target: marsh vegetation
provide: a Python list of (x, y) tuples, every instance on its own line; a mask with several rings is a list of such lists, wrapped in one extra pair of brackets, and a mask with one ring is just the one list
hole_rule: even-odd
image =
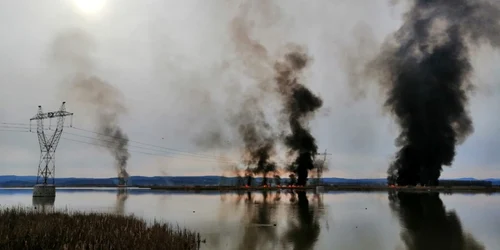
[(0, 209), (0, 249), (171, 249), (198, 249), (199, 235), (191, 231), (155, 221), (151, 223), (132, 216), (125, 216), (102, 213), (89, 213), (66, 211), (52, 211), (44, 212), (29, 208), (16, 207)]

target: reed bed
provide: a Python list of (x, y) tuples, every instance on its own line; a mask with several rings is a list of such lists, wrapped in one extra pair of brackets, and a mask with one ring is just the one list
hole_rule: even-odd
[(84, 250), (105, 249), (115, 250), (122, 249), (149, 249), (190, 250), (199, 248), (199, 235), (193, 232), (156, 221), (150, 224), (133, 216), (124, 216), (93, 212), (89, 213), (65, 211), (56, 211), (42, 212), (29, 208), (16, 207), (0, 209), (0, 249), (27, 249), (31, 250), (52, 249)]

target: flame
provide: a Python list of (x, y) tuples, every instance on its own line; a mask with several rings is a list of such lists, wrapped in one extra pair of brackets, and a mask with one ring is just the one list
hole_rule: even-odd
[(269, 187), (267, 185), (263, 185), (264, 189), (265, 188)]
[(243, 187), (247, 188), (250, 186), (246, 185)]

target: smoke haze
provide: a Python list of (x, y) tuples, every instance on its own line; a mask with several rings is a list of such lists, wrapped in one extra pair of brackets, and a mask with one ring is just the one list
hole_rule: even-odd
[[(314, 63), (307, 66), (306, 85), (323, 99), (323, 105), (309, 125), (319, 147), (332, 153), (329, 159), (333, 167), (327, 175), (348, 178), (387, 178), (387, 168), (397, 149), (393, 144), (399, 130), (390, 116), (381, 115), (383, 100), (370, 92), (361, 101), (350, 96), (351, 82), (360, 83), (359, 67), (366, 55), (379, 54), (378, 46), (372, 46), (369, 41), (383, 42), (386, 37), (399, 29), (406, 19), (403, 15), (415, 1), (404, 1), (391, 5), (386, 1), (363, 1), (342, 1), (246, 1), (238, 0), (152, 1), (148, 4), (130, 0), (109, 1), (101, 12), (90, 15), (79, 12), (73, 1), (1, 1), (0, 29), (5, 35), (2, 40), (0, 74), (4, 91), (0, 92), (0, 119), (7, 122), (22, 122), (40, 102), (48, 106), (59, 106), (61, 100), (68, 101), (68, 111), (75, 112), (75, 125), (84, 123), (84, 129), (96, 127), (91, 108), (75, 110), (76, 101), (69, 96), (55, 95), (62, 88), (70, 88), (72, 84), (60, 85), (61, 67), (73, 72), (76, 67), (120, 89), (126, 99), (127, 114), (119, 116), (120, 125), (129, 137), (139, 141), (209, 155), (224, 153), (226, 158), (241, 163), (244, 144), (238, 132), (238, 126), (228, 125), (228, 113), (238, 113), (245, 93), (251, 88), (260, 88), (252, 76), (265, 80), (267, 88), (275, 89), (273, 63), (285, 53), (278, 53), (288, 42), (305, 46)], [(485, 178), (499, 175), (498, 165), (500, 157), (496, 150), (500, 144), (497, 134), (500, 124), (492, 109), (500, 104), (498, 81), (499, 51), (481, 45), (475, 49), (474, 42), (468, 42), (474, 69), (472, 80), (476, 89), (468, 104), (475, 131), (457, 149), (452, 168), (445, 168), (440, 178), (476, 177)], [(59, 168), (57, 175), (67, 177), (85, 177), (92, 170), (95, 177), (116, 176), (116, 168), (100, 166), (112, 165), (114, 160), (104, 148), (97, 154), (93, 146), (63, 140), (58, 155), (58, 163), (72, 166)], [(167, 166), (170, 175), (216, 175), (222, 173), (218, 162), (149, 156), (131, 152), (127, 170), (131, 174), (158, 176), (160, 163)], [(31, 156), (39, 153), (32, 146), (32, 139), (5, 132), (2, 136), (2, 150), (0, 154), (6, 172), (21, 175), (32, 175)], [(72, 27), (82, 28), (93, 37), (98, 47), (74, 40), (66, 45), (70, 54), (58, 67), (59, 72), (52, 70), (45, 59), (57, 35)], [(250, 47), (236, 45), (230, 22), (238, 16), (248, 37), (265, 49), (268, 60), (252, 59), (256, 63), (243, 64), (240, 52)], [(288, 120), (277, 125), (281, 98), (265, 97), (266, 101), (259, 102), (268, 122), (278, 133), (289, 129)], [(275, 144), (277, 153), (273, 160), (280, 168), (289, 165), (286, 150), (279, 139)], [(476, 25), (476, 32), (495, 29), (495, 22), (486, 20), (487, 25), (477, 25), (467, 21), (459, 21), (461, 27)], [(486, 11), (494, 11), (497, 1), (489, 0), (492, 7)], [(375, 92), (379, 85), (372, 84), (368, 87)], [(353, 45), (347, 52), (341, 44)], [(247, 58), (260, 53), (246, 52)], [(356, 94), (365, 86), (354, 89)], [(479, 93), (478, 87), (489, 94)], [(482, 18), (490, 15), (472, 15)], [(474, 4), (488, 3), (482, 0)]]
[[(299, 183), (305, 184), (307, 180), (307, 172), (314, 167), (312, 161), (317, 149), (315, 141), (307, 127), (307, 122), (311, 114), (322, 105), (322, 101), (301, 84), (296, 83), (301, 71), (310, 59), (299, 46), (289, 45), (287, 49), (293, 49), (285, 57), (285, 62), (276, 62), (274, 53), (270, 53), (268, 48), (259, 41), (251, 36), (254, 23), (249, 17), (252, 11), (260, 10), (259, 20), (267, 24), (272, 24), (278, 20), (277, 15), (272, 15), (275, 6), (267, 2), (247, 2), (239, 5), (237, 13), (230, 23), (229, 30), (236, 54), (237, 60), (241, 65), (245, 76), (249, 78), (249, 84), (245, 86), (244, 94), (240, 92), (238, 108), (229, 114), (230, 126), (238, 129), (237, 133), (243, 142), (242, 159), (247, 168), (252, 167), (252, 173), (264, 175), (262, 186), (267, 184), (267, 174), (277, 171), (277, 164), (271, 159), (277, 157), (276, 140), (281, 136), (289, 154), (298, 158), (291, 160), (299, 167), (290, 170), (299, 172)], [(279, 118), (276, 124), (271, 124), (267, 118), (269, 113)], [(284, 136), (287, 131), (291, 131), (289, 136)], [(263, 107), (267, 108), (268, 114), (265, 113)], [(229, 102), (234, 105), (238, 102)], [(252, 176), (247, 172), (247, 177)]]
[(51, 49), (52, 57), (59, 67), (70, 72), (69, 76), (67, 80), (70, 84), (64, 88), (75, 96), (83, 110), (90, 113), (97, 122), (97, 126), (99, 134), (99, 138), (115, 159), (115, 165), (121, 184), (128, 178), (127, 166), (127, 162), (130, 156), (128, 149), (128, 137), (123, 131), (119, 124), (119, 116), (125, 114), (127, 110), (124, 105), (123, 96), (119, 89), (101, 79), (92, 72), (95, 70), (91, 54), (95, 48), (95, 43), (90, 35), (82, 30), (71, 30), (59, 34), (55, 39)]

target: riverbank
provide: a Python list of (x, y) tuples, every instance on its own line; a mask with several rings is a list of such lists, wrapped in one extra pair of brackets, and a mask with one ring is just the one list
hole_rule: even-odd
[[(359, 192), (382, 191), (395, 191), (418, 192), (433, 192), (456, 193), (491, 193), (500, 192), (500, 186), (493, 186), (489, 187), (483, 186), (448, 186), (426, 187), (395, 187), (379, 185), (328, 185), (324, 186), (319, 186), (319, 191), (342, 191)], [(97, 185), (93, 186), (57, 186), (58, 189), (77, 189), (108, 188), (120, 190), (139, 189), (162, 191), (174, 191), (201, 192), (205, 191), (222, 192), (228, 192), (235, 191), (239, 192), (252, 191), (267, 191), (290, 190), (301, 190), (306, 191), (317, 190), (317, 187), (313, 185), (304, 187), (290, 187), (286, 186), (280, 187), (246, 187), (224, 186), (129, 186), (125, 187), (111, 186), (101, 186)], [(14, 189), (19, 188), (26, 189), (30, 189), (33, 187), (0, 187), (2, 189)]]
[[(500, 192), (500, 186), (485, 187), (481, 186), (455, 186), (419, 187), (396, 187), (376, 185), (330, 185), (328, 186), (318, 186), (319, 190), (330, 191), (349, 191), (356, 192), (379, 191), (395, 191), (418, 192), (440, 192), (449, 193), (453, 192), (457, 193), (462, 192), (489, 193)], [(192, 191), (196, 192), (207, 191), (267, 191), (290, 190), (317, 190), (317, 186), (297, 187), (245, 187), (223, 186), (156, 186), (152, 187), (148, 187), (152, 190), (184, 191)]]
[(500, 186), (493, 186), (489, 187), (479, 186), (447, 186), (425, 187), (402, 187), (380, 186), (347, 186), (326, 186), (323, 188), (327, 191), (393, 191), (416, 192), (428, 192), (459, 193), (463, 192), (468, 193), (491, 193), (500, 192)]
[(198, 249), (199, 235), (194, 232), (182, 229), (165, 224), (156, 222), (151, 226), (145, 221), (132, 216), (122, 216), (113, 214), (52, 211), (42, 212), (29, 208), (2, 208), (0, 212), (0, 249), (172, 249), (185, 250)]
[(284, 190), (312, 190), (316, 188), (316, 186), (296, 187), (248, 187), (226, 186), (151, 186), (150, 189), (153, 190), (162, 190), (177, 191), (175, 190), (184, 191), (258, 191), (265, 190), (269, 191)]

